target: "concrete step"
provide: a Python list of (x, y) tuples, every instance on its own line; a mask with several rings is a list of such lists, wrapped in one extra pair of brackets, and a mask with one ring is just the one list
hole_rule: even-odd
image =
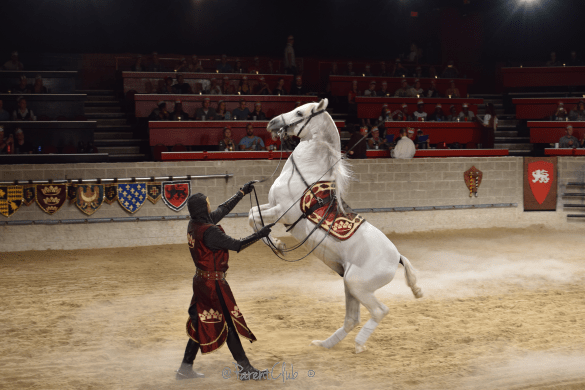
[(499, 130), (495, 132), (495, 137), (517, 137), (518, 135), (518, 131), (501, 131)]
[(86, 103), (89, 102), (104, 102), (104, 101), (108, 102), (115, 101), (116, 99), (115, 95), (107, 95), (101, 96), (103, 95), (99, 95), (91, 96), (93, 95), (88, 95), (86, 99)]
[(113, 132), (108, 131), (104, 132), (100, 131), (96, 131), (95, 133), (94, 131), (94, 140), (102, 140), (123, 139), (130, 139), (134, 136), (132, 132)]
[(503, 127), (515, 127), (518, 125), (519, 121), (520, 120), (513, 119), (515, 120), (506, 119), (500, 120), (498, 117), (498, 128)]
[(97, 114), (102, 114), (121, 113), (121, 107), (117, 106), (94, 107), (90, 106), (85, 106), (84, 108), (86, 116)]
[(93, 96), (98, 95), (114, 95), (116, 91), (112, 90), (77, 90), (76, 93), (85, 94)]
[(101, 147), (107, 147), (130, 146), (141, 146), (139, 145), (148, 141), (148, 140), (130, 138), (126, 138), (114, 139), (109, 138), (107, 139), (95, 140), (94, 145)]
[(114, 100), (103, 100), (87, 101), (86, 99), (85, 106), (86, 107), (120, 107), (121, 105), (120, 101)]
[[(149, 161), (147, 160), (147, 156), (146, 154), (136, 153), (133, 153), (129, 154), (110, 154), (108, 160), (110, 162), (138, 162)], [(101, 148), (100, 151), (101, 153)]]
[(518, 150), (527, 150), (532, 151), (533, 149), (533, 145), (529, 143), (496, 143), (498, 144), (494, 144), (494, 149), (499, 149)]
[(501, 137), (497, 136), (493, 139), (495, 143), (529, 143), (530, 141), (530, 137), (520, 137), (516, 136), (510, 137)]
[(112, 124), (114, 125), (104, 124), (100, 125), (98, 122), (97, 127), (97, 131), (104, 132), (128, 132), (133, 130), (133, 126), (131, 125), (126, 124), (120, 125)]
[(97, 119), (113, 119), (126, 118), (126, 114), (125, 113), (117, 112), (112, 113), (106, 112), (96, 112), (98, 113), (93, 113), (86, 115), (90, 120)]
[(119, 127), (127, 125), (127, 120), (126, 118), (123, 118), (119, 119), (94, 119), (96, 122), (98, 129), (102, 129), (108, 127), (114, 127), (119, 128)]
[(140, 146), (104, 146), (98, 148), (100, 153), (107, 153), (111, 155), (119, 155), (136, 154), (140, 154)]

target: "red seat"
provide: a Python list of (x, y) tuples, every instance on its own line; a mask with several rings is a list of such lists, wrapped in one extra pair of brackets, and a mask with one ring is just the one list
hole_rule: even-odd
[(477, 144), (473, 142), (468, 142), (465, 147), (467, 149), (477, 149)]
[(173, 152), (184, 152), (188, 151), (187, 147), (181, 144), (177, 144), (173, 146), (172, 149)]
[(152, 153), (154, 161), (162, 161), (162, 152), (167, 152), (168, 150), (166, 146), (161, 144), (159, 144), (155, 146), (154, 145)]
[(56, 154), (58, 153), (58, 149), (54, 146), (50, 145), (44, 145), (46, 146), (42, 146), (42, 153), (45, 154)]

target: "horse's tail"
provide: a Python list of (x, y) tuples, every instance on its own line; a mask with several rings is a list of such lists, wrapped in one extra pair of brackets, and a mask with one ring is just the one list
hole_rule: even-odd
[(404, 255), (400, 255), (400, 263), (404, 266), (405, 270), (406, 283), (411, 289), (415, 297), (418, 298), (424, 297), (422, 291), (416, 284), (417, 280), (416, 276), (415, 271), (410, 262)]

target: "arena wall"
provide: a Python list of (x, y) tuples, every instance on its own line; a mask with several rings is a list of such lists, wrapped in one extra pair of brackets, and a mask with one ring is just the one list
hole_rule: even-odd
[[(558, 204), (556, 212), (523, 212), (523, 157), (504, 157), (499, 158), (462, 158), (401, 160), (383, 159), (352, 161), (355, 179), (345, 200), (355, 209), (378, 209), (402, 207), (418, 207), (419, 211), (360, 212), (366, 219), (386, 233), (420, 232), (439, 229), (487, 228), (497, 227), (523, 227), (539, 224), (555, 229), (585, 229), (583, 220), (569, 220), (562, 206), (566, 182), (584, 181), (585, 157), (563, 157), (558, 159)], [(6, 221), (78, 220), (102, 218), (187, 215), (187, 208), (175, 213), (160, 200), (156, 205), (146, 201), (142, 208), (133, 214), (126, 212), (117, 202), (111, 205), (105, 204), (92, 216), (86, 216), (75, 205), (67, 204), (53, 216), (45, 213), (36, 205), (22, 206), (10, 219), (0, 215), (0, 252), (11, 251), (119, 247), (185, 243), (187, 220), (91, 223), (45, 225), (41, 224), (7, 225)], [(81, 179), (221, 174), (230, 173), (235, 176), (228, 179), (192, 179), (192, 193), (201, 192), (209, 196), (212, 206), (216, 206), (230, 197), (248, 180), (259, 179), (272, 174), (278, 161), (214, 161), (210, 162), (164, 162), (43, 165), (0, 165), (0, 181), (15, 180)], [(242, 237), (251, 233), (246, 217), (250, 207), (249, 199), (245, 198), (222, 223), (231, 236)], [(462, 174), (473, 165), (484, 173), (477, 197), (470, 197)], [(429, 206), (494, 205), (508, 204), (507, 207), (469, 208), (445, 210), (419, 210)], [(273, 179), (257, 186), (260, 203), (267, 203), (267, 195)], [(287, 235), (280, 226), (275, 232), (277, 236)]]

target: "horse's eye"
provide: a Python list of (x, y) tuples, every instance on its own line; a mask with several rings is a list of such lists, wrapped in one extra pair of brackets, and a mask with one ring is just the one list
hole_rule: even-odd
[(301, 117), (303, 116), (301, 112), (299, 111), (297, 111), (297, 115)]

